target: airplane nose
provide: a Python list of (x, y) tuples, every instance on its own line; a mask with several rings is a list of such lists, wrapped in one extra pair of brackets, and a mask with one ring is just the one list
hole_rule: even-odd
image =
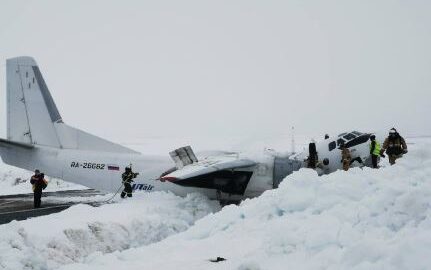
[(165, 177), (161, 177), (160, 180), (160, 181), (165, 182), (165, 181), (172, 182), (176, 182), (178, 179), (175, 177), (163, 176)]

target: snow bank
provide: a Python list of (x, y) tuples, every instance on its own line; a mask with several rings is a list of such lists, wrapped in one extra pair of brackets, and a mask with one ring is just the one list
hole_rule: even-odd
[[(0, 195), (21, 194), (32, 193), (32, 189), (29, 180), (33, 173), (25, 170), (10, 166), (5, 164), (0, 160)], [(87, 189), (87, 187), (71, 183), (66, 182), (58, 179), (47, 177), (49, 184), (45, 192), (53, 191), (68, 190), (76, 190)]]
[(197, 220), (210, 213), (219, 209), (218, 203), (212, 202), (200, 195), (192, 194), (184, 198), (178, 197), (168, 193), (152, 193), (150, 194), (139, 194), (132, 199), (128, 199), (119, 203), (94, 207), (86, 205), (80, 205), (74, 206), (60, 213), (50, 215), (19, 222), (15, 221), (5, 225), (0, 225), (0, 269), (55, 269), (62, 265), (79, 262), (86, 262), (88, 256), (99, 256), (104, 254), (147, 245), (161, 240), (169, 236), (186, 230)]
[[(84, 269), (234, 269), (242, 270), (279, 269), (429, 269), (431, 264), (431, 144), (422, 142), (411, 146), (410, 153), (395, 166), (383, 168), (379, 170), (366, 169), (353, 169), (348, 172), (340, 171), (324, 177), (318, 177), (315, 171), (304, 169), (286, 178), (279, 189), (267, 192), (258, 198), (246, 201), (239, 206), (228, 206), (218, 213), (210, 215), (200, 220), (187, 231), (148, 246), (107, 254), (94, 254), (84, 262), (65, 266), (61, 268), (65, 270)], [(225, 262), (211, 263), (208, 259), (219, 257), (227, 258)]]

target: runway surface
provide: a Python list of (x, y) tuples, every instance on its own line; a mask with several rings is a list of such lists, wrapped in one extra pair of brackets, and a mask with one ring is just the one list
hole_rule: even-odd
[[(14, 220), (24, 220), (29, 218), (41, 216), (59, 212), (64, 210), (73, 205), (83, 203), (95, 206), (102, 204), (101, 202), (93, 202), (87, 198), (97, 195), (103, 195), (103, 193), (90, 189), (86, 190), (76, 190), (52, 192), (44, 192), (42, 199), (42, 207), (37, 209), (33, 209), (33, 193), (28, 194), (8, 195), (0, 196), (0, 224), (8, 223)], [(69, 197), (82, 197), (82, 201), (67, 202), (67, 199), (63, 202), (60, 200), (56, 201), (55, 198), (67, 198)]]

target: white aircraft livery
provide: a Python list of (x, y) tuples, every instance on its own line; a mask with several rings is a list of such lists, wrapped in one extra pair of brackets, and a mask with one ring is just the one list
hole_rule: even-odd
[[(189, 146), (180, 148), (170, 153), (172, 160), (167, 157), (146, 156), (133, 150), (90, 134), (65, 124), (43, 78), (40, 69), (32, 57), (18, 57), (7, 60), (7, 139), (0, 139), (0, 152), (2, 160), (7, 164), (32, 171), (38, 169), (49, 176), (58, 178), (102, 191), (115, 192), (121, 187), (121, 175), (127, 165), (132, 164), (134, 172), (140, 173), (133, 184), (133, 191), (169, 191), (181, 196), (194, 192), (200, 192), (212, 199), (227, 200), (238, 200), (257, 196), (267, 190), (278, 187), (279, 183), (288, 175), (306, 165), (306, 152), (295, 155), (283, 155), (270, 151), (264, 151), (260, 156), (251, 158), (239, 153), (223, 153), (198, 159)], [(350, 149), (355, 160), (363, 160), (366, 164), (369, 154), (368, 141), (370, 134), (354, 132), (339, 135), (335, 138), (330, 138), (316, 145), (319, 160), (324, 161), (319, 168), (321, 173), (329, 173), (341, 168), (341, 155), (338, 147), (343, 143)]]

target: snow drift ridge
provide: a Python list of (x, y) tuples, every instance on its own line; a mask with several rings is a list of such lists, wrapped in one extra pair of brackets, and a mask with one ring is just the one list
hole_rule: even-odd
[[(130, 269), (272, 269), (428, 269), (431, 262), (431, 211), (429, 199), (431, 195), (431, 144), (420, 143), (412, 146), (410, 153), (395, 166), (374, 170), (369, 168), (353, 169), (348, 172), (341, 171), (319, 178), (314, 171), (305, 169), (287, 177), (278, 189), (264, 193), (261, 197), (246, 201), (239, 206), (230, 206), (217, 213), (206, 217), (200, 220), (186, 232), (175, 235), (155, 244), (114, 254), (96, 256), (86, 263), (67, 266), (63, 269), (116, 269), (120, 267)], [(225, 257), (227, 261), (216, 264), (210, 263), (208, 258)]]

